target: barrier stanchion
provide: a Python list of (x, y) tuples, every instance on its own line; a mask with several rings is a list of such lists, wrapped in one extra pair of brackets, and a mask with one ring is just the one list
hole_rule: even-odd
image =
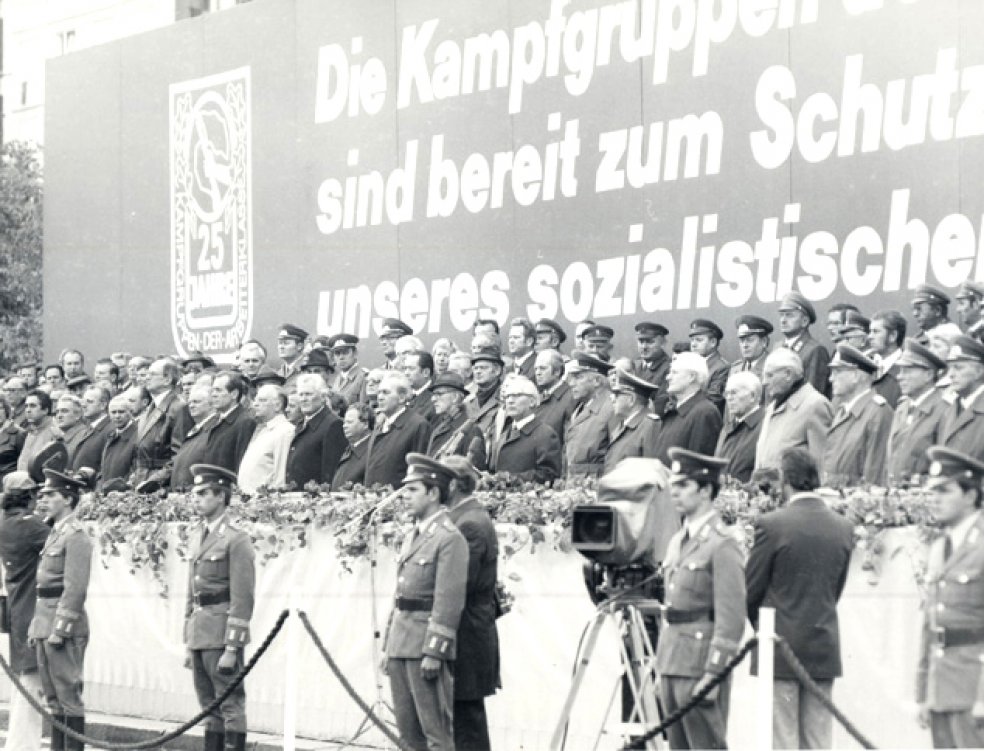
[(756, 748), (766, 751), (773, 749), (774, 673), (775, 625), (775, 610), (771, 608), (760, 608), (758, 620), (758, 666), (756, 717)]
[(284, 674), (283, 734), (283, 751), (295, 751), (296, 726), (297, 714), (297, 693), (300, 631), (297, 615), (299, 611), (298, 600), (296, 589), (292, 586), (288, 601), (288, 610), (290, 614), (286, 626), (286, 654)]

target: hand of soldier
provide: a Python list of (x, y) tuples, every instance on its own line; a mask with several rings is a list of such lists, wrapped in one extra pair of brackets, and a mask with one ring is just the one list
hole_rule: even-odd
[(217, 663), (217, 673), (224, 675), (230, 675), (235, 672), (237, 655), (235, 651), (224, 650)]
[(192, 669), (193, 665), (193, 658), (191, 650), (187, 650), (183, 665), (184, 669)]
[(919, 705), (918, 717), (917, 717), (919, 726), (924, 729), (928, 728), (930, 724), (930, 713), (928, 707), (924, 704)]
[(64, 644), (64, 639), (57, 634), (52, 633), (48, 638), (46, 643), (55, 648), (61, 648)]
[[(712, 674), (706, 672), (697, 683), (692, 692), (692, 696), (695, 696), (716, 677)], [(718, 694), (719, 686), (715, 686), (703, 700), (704, 703), (712, 703), (716, 701)]]
[(426, 656), (422, 659), (421, 666), (421, 673), (423, 678), (427, 680), (435, 680), (439, 676), (442, 664), (442, 662), (436, 658), (430, 656)]
[(384, 675), (388, 675), (388, 659), (386, 655), (383, 655), (380, 660), (379, 666), (380, 672)]

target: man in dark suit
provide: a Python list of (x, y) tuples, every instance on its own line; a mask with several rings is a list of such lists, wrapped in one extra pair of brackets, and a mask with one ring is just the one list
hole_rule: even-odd
[(526, 318), (516, 318), (511, 321), (507, 341), (510, 355), (513, 359), (509, 369), (510, 373), (524, 376), (532, 381), (534, 377), (536, 330), (532, 323)]
[(705, 358), (696, 352), (683, 352), (674, 357), (668, 376), (668, 391), (671, 397), (664, 410), (654, 444), (653, 456), (669, 466), (669, 450), (676, 447), (685, 449), (705, 455), (712, 455), (716, 446), (722, 423), (721, 413), (704, 393), (709, 375)]
[(100, 462), (99, 490), (126, 488), (132, 468), (133, 458), (135, 453), (136, 425), (132, 418), (131, 404), (128, 398), (121, 394), (110, 401), (108, 412), (113, 428), (106, 441)]
[(107, 412), (110, 395), (106, 388), (100, 385), (89, 386), (83, 396), (83, 416), (88, 426), (80, 438), (71, 465), (73, 470), (77, 471), (83, 467), (89, 467), (98, 473), (101, 468), (101, 460), (104, 447), (113, 428)]
[(407, 454), (412, 453), (425, 453), (429, 442), (431, 427), (427, 420), (406, 406), (412, 393), (409, 381), (402, 373), (389, 373), (380, 384), (377, 394), (376, 426), (369, 440), (364, 486), (369, 487), (376, 484), (398, 487), (407, 471)]
[(540, 400), (535, 412), (541, 422), (554, 430), (563, 445), (565, 431), (575, 408), (574, 398), (569, 385), (564, 380), (565, 365), (563, 357), (557, 350), (547, 349), (536, 354), (534, 366), (534, 380), (540, 392)]
[(890, 406), (896, 409), (902, 393), (898, 379), (899, 369), (898, 363), (902, 355), (907, 325), (906, 320), (899, 311), (887, 310), (875, 313), (871, 320), (868, 339), (870, 354), (880, 366), (872, 387), (887, 400)]
[(489, 472), (507, 472), (521, 479), (539, 483), (549, 483), (560, 475), (562, 464), (560, 442), (555, 432), (536, 418), (534, 411), (538, 398), (538, 391), (534, 383), (523, 376), (511, 375), (504, 380), (501, 396), (507, 420), (506, 426), (500, 438), (490, 449)]
[[(823, 499), (813, 493), (819, 485), (818, 467), (811, 455), (803, 449), (790, 449), (781, 456), (781, 467), (786, 507), (757, 519), (753, 546), (746, 567), (747, 608), (750, 621), (757, 629), (760, 607), (770, 607), (776, 610), (776, 633), (788, 643), (811, 677), (829, 698), (834, 679), (842, 674), (837, 606), (847, 578), (853, 542), (853, 528), (850, 521), (829, 509)], [(798, 682), (780, 651), (775, 655), (773, 732), (775, 748), (831, 748), (832, 717), (825, 707)]]
[(749, 482), (755, 465), (757, 445), (765, 409), (761, 406), (762, 384), (757, 375), (750, 370), (731, 374), (725, 388), (725, 397), (727, 402), (726, 421), (722, 428), (718, 441), (715, 455), (730, 461), (724, 473), (741, 482)]
[(184, 402), (179, 396), (178, 387), (181, 372), (177, 363), (169, 358), (159, 358), (148, 366), (145, 387), (151, 396), (152, 402), (137, 420), (137, 439), (133, 481), (135, 485), (144, 480), (166, 482), (170, 474), (168, 467), (175, 453), (183, 442), (188, 429), (193, 422)]
[(784, 341), (780, 346), (787, 348), (798, 354), (803, 364), (804, 377), (820, 394), (830, 395), (829, 372), (828, 368), (830, 357), (829, 352), (810, 335), (809, 326), (815, 323), (817, 319), (815, 309), (811, 302), (798, 292), (792, 290), (783, 299), (779, 308), (780, 330), (784, 336)]
[(331, 483), (339, 462), (348, 444), (343, 431), (342, 422), (328, 407), (326, 402), (327, 386), (320, 375), (304, 373), (296, 380), (297, 394), (304, 421), (298, 428), (291, 444), (287, 464), (286, 481), (300, 490), (310, 481), (320, 484)]
[(689, 336), (692, 351), (702, 356), (707, 364), (708, 378), (704, 391), (708, 399), (723, 415), (724, 407), (724, 388), (731, 366), (720, 354), (719, 349), (720, 343), (724, 337), (723, 331), (715, 322), (705, 319), (697, 319), (691, 322)]
[(963, 335), (956, 339), (948, 354), (949, 372), (952, 387), (957, 391), (957, 399), (945, 411), (941, 422), (939, 438), (943, 445), (984, 461), (984, 345), (979, 340)]
[(255, 420), (241, 403), (248, 392), (248, 384), (241, 374), (232, 372), (225, 372), (217, 375), (212, 384), (211, 395), (212, 406), (217, 414), (216, 422), (209, 431), (206, 450), (207, 464), (216, 465), (237, 473), (240, 463), (255, 429)]
[(407, 404), (407, 408), (418, 413), (432, 424), (438, 419), (432, 399), (432, 381), (434, 374), (434, 363), (432, 355), (425, 351), (417, 351), (405, 355), (400, 369), (410, 382), (412, 391), (412, 395)]
[(207, 383), (193, 386), (189, 394), (187, 405), (194, 423), (188, 431), (184, 441), (176, 453), (170, 467), (169, 487), (175, 490), (186, 490), (194, 484), (191, 469), (193, 465), (201, 463), (208, 449), (209, 432), (219, 418), (211, 406), (211, 390)]
[(495, 622), (497, 617), (496, 594), (498, 545), (495, 527), (486, 509), (472, 496), (478, 480), (478, 472), (464, 456), (451, 456), (442, 462), (458, 476), (451, 482), (450, 518), (465, 538), (469, 550), (468, 573), (465, 605), (458, 628), (458, 656), (455, 664), (454, 739), (456, 748), (471, 751), (489, 751), (490, 744), (484, 698), (494, 694), (501, 685), (498, 635)]

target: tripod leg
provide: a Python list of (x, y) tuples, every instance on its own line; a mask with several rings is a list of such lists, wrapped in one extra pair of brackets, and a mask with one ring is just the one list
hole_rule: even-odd
[(585, 675), (586, 668), (589, 663), (597, 642), (598, 636), (605, 621), (606, 612), (602, 611), (596, 614), (589, 627), (588, 633), (565, 701), (558, 724), (552, 736), (549, 748), (553, 751), (559, 751), (563, 747), (571, 712)]

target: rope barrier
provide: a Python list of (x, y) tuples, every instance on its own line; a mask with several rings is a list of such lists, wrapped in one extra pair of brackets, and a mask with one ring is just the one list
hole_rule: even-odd
[(370, 720), (382, 731), (384, 735), (402, 751), (414, 751), (382, 721), (375, 714), (370, 707), (360, 696), (342, 672), (323, 644), (304, 611), (299, 611), (299, 617), (325, 661), (345, 690)]
[(34, 709), (44, 718), (48, 719), (52, 726), (71, 738), (91, 746), (109, 751), (140, 751), (159, 747), (181, 736), (218, 708), (244, 680), (281, 630), (290, 612), (285, 609), (280, 614), (273, 628), (249, 660), (220, 695), (197, 715), (177, 728), (156, 738), (134, 743), (113, 743), (79, 733), (53, 717), (20, 682), (7, 661), (0, 654), (0, 665), (17, 689)]
[(798, 659), (790, 646), (782, 637), (776, 636), (775, 641), (780, 651), (786, 659), (790, 667), (800, 684), (814, 696), (838, 721), (853, 738), (866, 749), (877, 749), (846, 717), (833, 703), (812, 679)]

